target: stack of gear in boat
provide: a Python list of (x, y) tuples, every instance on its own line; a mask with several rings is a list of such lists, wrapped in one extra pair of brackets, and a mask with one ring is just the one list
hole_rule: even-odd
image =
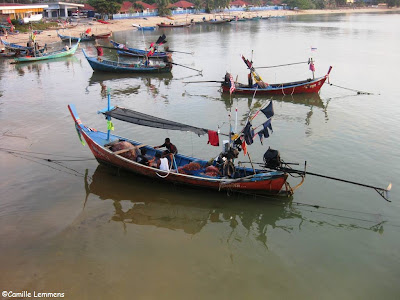
[(234, 161), (235, 158), (238, 158), (239, 152), (241, 149), (234, 145), (234, 147), (230, 147), (228, 142), (224, 144), (224, 149), (214, 161), (215, 166), (219, 169), (222, 176), (222, 177), (233, 178), (235, 174), (235, 170)]
[[(232, 148), (227, 144), (225, 144), (225, 151), (221, 152), (216, 158), (206, 163), (198, 161), (194, 161), (179, 167), (178, 166), (177, 173), (195, 176), (217, 177), (228, 178), (235, 178), (235, 172), (234, 159), (239, 157), (238, 156), (240, 149)], [(114, 152), (120, 152), (118, 154), (127, 159), (141, 163), (143, 160), (143, 156), (146, 157), (146, 162), (149, 162), (149, 166), (156, 167), (156, 163), (152, 164), (151, 162), (154, 161), (154, 157), (143, 153), (138, 146), (136, 146), (127, 141), (120, 140), (106, 145), (104, 145)], [(155, 155), (160, 154), (159, 151), (155, 151)], [(168, 160), (169, 166), (173, 162)], [(176, 172), (176, 170), (171, 170), (172, 172)]]

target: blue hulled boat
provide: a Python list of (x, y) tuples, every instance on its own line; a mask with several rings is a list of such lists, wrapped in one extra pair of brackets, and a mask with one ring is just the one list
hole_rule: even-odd
[(84, 52), (85, 57), (94, 71), (110, 72), (119, 73), (162, 73), (171, 72), (172, 68), (172, 63), (168, 62), (156, 62), (158, 63), (148, 62), (148, 65), (144, 62), (128, 63), (124, 63), (108, 60), (100, 59), (100, 60), (96, 57), (89, 57), (86, 52), (82, 48), (83, 54)]

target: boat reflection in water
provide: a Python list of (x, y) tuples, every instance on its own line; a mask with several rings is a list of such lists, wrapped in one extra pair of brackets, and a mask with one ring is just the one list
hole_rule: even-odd
[(266, 235), (268, 227), (272, 229), (278, 227), (290, 232), (293, 222), (287, 226), (283, 223), (278, 225), (277, 221), (294, 218), (301, 221), (301, 215), (289, 206), (290, 198), (275, 197), (261, 198), (252, 196), (236, 194), (231, 196), (222, 195), (212, 191), (195, 190), (181, 186), (177, 187), (169, 184), (165, 184), (123, 172), (119, 177), (115, 168), (99, 165), (90, 180), (89, 176), (85, 176), (86, 202), (90, 194), (96, 195), (102, 200), (112, 199), (115, 212), (111, 220), (123, 223), (125, 229), (127, 224), (148, 225), (176, 230), (181, 230), (189, 234), (195, 234), (199, 232), (209, 223), (228, 223), (232, 230), (239, 226), (245, 227), (249, 231), (256, 231), (257, 238), (265, 244), (267, 239)]
[(306, 115), (305, 124), (309, 126), (311, 117), (313, 115), (313, 111), (314, 107), (322, 110), (325, 116), (325, 121), (329, 121), (327, 110), (329, 102), (329, 98), (324, 104), (324, 102), (318, 93), (303, 94), (287, 95), (272, 95), (268, 96), (264, 95), (257, 95), (253, 98), (252, 96), (246, 95), (232, 95), (232, 97), (228, 94), (222, 93), (221, 98), (224, 102), (227, 110), (231, 109), (236, 101), (247, 101), (249, 109), (254, 110), (253, 114), (254, 113), (269, 101), (272, 100), (279, 102), (287, 103), (298, 104), (310, 107), (309, 111)]
[(107, 95), (107, 85), (113, 86), (112, 90), (111, 92), (113, 96), (120, 95), (127, 95), (138, 94), (141, 89), (143, 89), (142, 86), (146, 86), (147, 92), (155, 97), (160, 93), (159, 89), (162, 85), (166, 86), (170, 85), (173, 78), (172, 73), (148, 74), (144, 74), (140, 75), (136, 74), (132, 74), (114, 73), (116, 74), (97, 72), (93, 72), (92, 76), (89, 78), (88, 87), (86, 88), (86, 92), (89, 93), (89, 87), (96, 86), (100, 83), (101, 91), (101, 95), (104, 99)]
[(72, 68), (74, 64), (80, 63), (79, 59), (75, 56), (69, 56), (67, 57), (55, 58), (55, 59), (39, 61), (31, 62), (27, 64), (17, 64), (13, 65), (19, 76), (24, 76), (26, 72), (29, 73), (36, 73), (39, 77), (43, 71), (48, 70), (59, 68), (61, 66), (58, 64), (63, 63), (61, 68), (65, 68), (69, 69)]
[(129, 224), (152, 226), (174, 230), (181, 230), (186, 233), (193, 235), (198, 233), (208, 225), (219, 223), (230, 227), (229, 231), (224, 231), (228, 241), (232, 238), (237, 239), (244, 231), (247, 238), (250, 235), (256, 240), (266, 246), (268, 231), (279, 229), (286, 232), (301, 231), (304, 226), (322, 226), (342, 230), (364, 229), (382, 234), (384, 222), (370, 216), (357, 215), (358, 220), (354, 219), (354, 211), (347, 213), (340, 210), (334, 213), (335, 218), (327, 220), (326, 214), (332, 215), (332, 209), (318, 208), (293, 204), (291, 198), (284, 199), (271, 197), (256, 197), (243, 194), (237, 194), (228, 196), (210, 191), (197, 190), (165, 184), (141, 177), (99, 164), (91, 178), (87, 171), (84, 180), (86, 192), (85, 206), (90, 195), (95, 195), (102, 200), (112, 200), (114, 209), (111, 221), (122, 222), (124, 230), (128, 230)]

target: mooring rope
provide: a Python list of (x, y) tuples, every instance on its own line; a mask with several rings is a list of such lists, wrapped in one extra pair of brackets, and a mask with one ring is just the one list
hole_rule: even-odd
[(353, 91), (357, 93), (359, 95), (363, 94), (364, 95), (374, 95), (374, 94), (369, 92), (365, 92), (349, 88), (344, 87), (337, 85), (333, 84), (329, 82), (328, 84), (332, 86), (333, 86), (347, 90)]
[[(337, 214), (320, 211), (320, 209), (348, 212), (355, 213), (372, 216), (373, 217), (384, 217), (388, 218), (389, 216), (384, 215), (380, 214), (366, 212), (351, 210), (336, 208), (329, 207), (313, 204), (299, 202), (295, 202), (291, 201), (290, 203), (296, 205), (298, 209), (309, 212), (314, 213), (325, 215), (338, 217), (346, 219), (361, 221), (369, 223), (376, 223), (376, 221), (367, 219), (348, 216)], [(248, 196), (253, 196), (256, 198), (261, 198), (270, 199), (270, 197), (263, 195), (257, 195), (253, 193), (246, 192), (240, 191), (235, 191), (236, 193), (241, 194)], [(400, 228), (400, 225), (392, 223), (388, 221), (383, 221), (389, 226)], [(271, 205), (283, 207), (285, 206), (285, 203), (273, 203), (269, 202), (268, 204)], [(309, 210), (304, 207), (314, 208), (317, 210)]]
[[(71, 168), (65, 166), (60, 163), (58, 163), (54, 161), (48, 160), (41, 158), (33, 157), (33, 158), (27, 155), (22, 154), (14, 152), (6, 152), (16, 157), (30, 161), (50, 168), (58, 171), (64, 173), (78, 177), (85, 177), (85, 174), (82, 174), (82, 173)], [(74, 172), (74, 173), (69, 172), (65, 170), (59, 169), (47, 164), (41, 162), (34, 159), (34, 158), (54, 163), (59, 166), (68, 170), (70, 170)], [(92, 177), (88, 176), (88, 179), (89, 177), (92, 181)]]
[(277, 67), (286, 66), (300, 64), (309, 63), (308, 61), (306, 62), (300, 62), (294, 63), (284, 64), (271, 66), (261, 67), (253, 67), (258, 69), (265, 68), (273, 68)]
[[(34, 158), (41, 159), (51, 162), (54, 161), (60, 162), (65, 161), (84, 161), (95, 160), (95, 158), (79, 157), (66, 155), (62, 154), (47, 153), (28, 151), (15, 149), (5, 148), (0, 147), (0, 151), (6, 152), (11, 154), (12, 153), (23, 155)], [(57, 156), (73, 158), (75, 159), (57, 159), (45, 158), (32, 155), (27, 155), (30, 154), (34, 154), (50, 156)]]

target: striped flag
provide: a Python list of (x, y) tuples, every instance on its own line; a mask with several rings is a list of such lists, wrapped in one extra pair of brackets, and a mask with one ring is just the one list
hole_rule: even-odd
[(311, 51), (316, 51), (318, 49), (315, 47), (311, 47)]
[(235, 84), (232, 76), (230, 73), (230, 84), (231, 82), (230, 90), (230, 94), (232, 94), (235, 89)]

